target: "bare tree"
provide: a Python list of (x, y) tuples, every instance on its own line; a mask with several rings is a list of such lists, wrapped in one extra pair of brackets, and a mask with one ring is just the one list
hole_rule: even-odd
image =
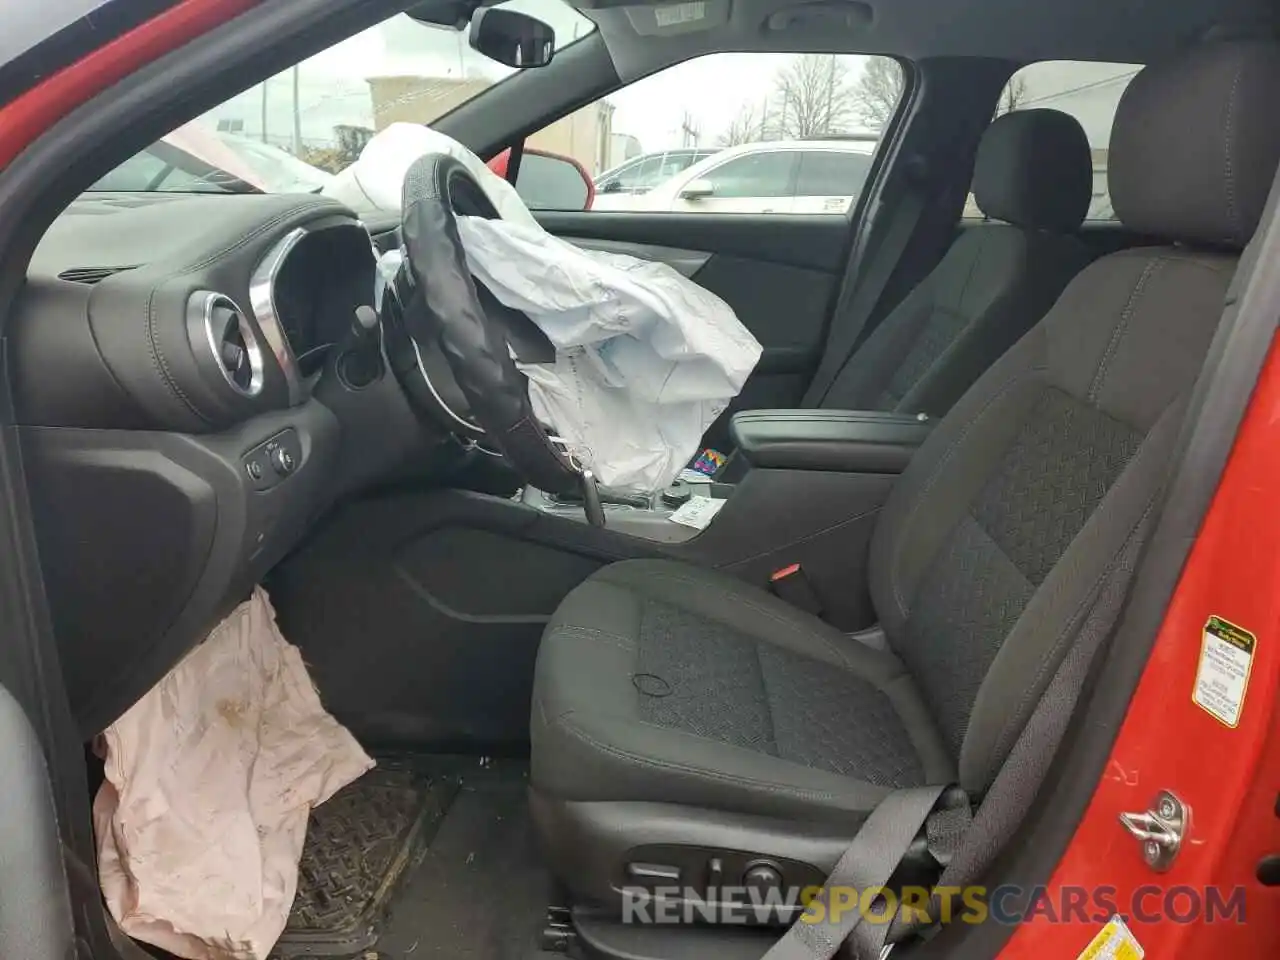
[(722, 147), (728, 147), (755, 142), (763, 139), (763, 125), (754, 107), (744, 104), (728, 127), (718, 136), (718, 145)]
[(854, 118), (852, 77), (845, 62), (833, 55), (804, 54), (795, 57), (789, 65), (779, 71), (775, 78), (773, 100), (769, 108), (768, 129), (761, 132), (770, 138), (802, 139), (845, 132)]
[(1001, 93), (994, 116), (997, 117), (1015, 110), (1026, 100), (1026, 83), (1024, 77), (1015, 75), (1009, 82)]
[(883, 130), (897, 110), (903, 89), (902, 72), (898, 63), (888, 57), (870, 57), (854, 91), (859, 119), (867, 128), (877, 131)]

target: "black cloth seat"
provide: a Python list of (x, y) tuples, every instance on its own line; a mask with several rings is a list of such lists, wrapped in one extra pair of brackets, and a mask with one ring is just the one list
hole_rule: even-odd
[(538, 663), (538, 693), (534, 704), (536, 784), (567, 796), (606, 796), (636, 800), (718, 806), (764, 815), (864, 814), (893, 788), (955, 779), (955, 765), (903, 663), (893, 654), (864, 647), (812, 616), (725, 574), (670, 562), (638, 560), (610, 565), (571, 594), (548, 628)]
[[(792, 856), (828, 870), (841, 847), (805, 848), (816, 830), (847, 839), (887, 790), (916, 784), (958, 781), (974, 798), (983, 795), (1072, 642), (1127, 545), (1144, 534), (1176, 443), (1193, 385), (1216, 330), (1239, 253), (1258, 224), (1280, 153), (1280, 130), (1271, 113), (1280, 91), (1280, 47), (1236, 40), (1206, 45), (1138, 74), (1119, 106), (1111, 141), (1109, 178), (1115, 211), (1130, 228), (1171, 240), (1168, 246), (1128, 250), (1097, 260), (1073, 280), (1052, 310), (968, 391), (936, 428), (895, 486), (880, 515), (870, 555), (870, 590), (889, 649), (872, 649), (748, 584), (671, 560), (610, 565), (573, 591), (548, 626), (538, 656), (531, 723), (533, 807), (556, 873), (583, 896), (603, 896), (635, 853), (686, 845)], [(1185, 135), (1186, 116), (1199, 118), (1194, 144)]]
[(844, 364), (821, 397), (810, 397), (812, 406), (943, 415), (970, 385), (1051, 307), (1065, 286), (1092, 259), (1088, 248), (1075, 236), (1088, 210), (1092, 193), (1092, 157), (1086, 134), (1073, 116), (1051, 109), (1029, 109), (1001, 115), (985, 132), (976, 156), (972, 189), (977, 206), (994, 222), (972, 225), (963, 230), (933, 270), (883, 319)]

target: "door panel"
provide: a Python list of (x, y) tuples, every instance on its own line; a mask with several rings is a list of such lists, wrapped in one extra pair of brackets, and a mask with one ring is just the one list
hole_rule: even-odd
[[(772, 215), (575, 212), (540, 211), (534, 214), (547, 231), (590, 248), (627, 253), (667, 263), (724, 299), (765, 348), (759, 365), (731, 409), (797, 406), (818, 362), (825, 339), (828, 314), (845, 254), (850, 221), (845, 215), (786, 216)], [(727, 417), (708, 434), (708, 443), (724, 448), (727, 441)]]

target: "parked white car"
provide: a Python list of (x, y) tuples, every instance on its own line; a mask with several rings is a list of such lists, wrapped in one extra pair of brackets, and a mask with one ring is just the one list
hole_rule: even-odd
[(872, 140), (787, 141), (759, 142), (728, 148), (702, 160), (640, 195), (598, 193), (592, 209), (603, 210), (772, 214), (845, 213), (859, 196), (870, 169), (876, 145)]
[[(595, 196), (609, 198), (603, 209), (626, 209), (625, 195), (639, 195), (645, 193), (702, 160), (718, 152), (717, 148), (677, 148), (636, 156), (606, 171), (595, 178)], [(612, 203), (615, 199), (624, 201), (620, 204)]]

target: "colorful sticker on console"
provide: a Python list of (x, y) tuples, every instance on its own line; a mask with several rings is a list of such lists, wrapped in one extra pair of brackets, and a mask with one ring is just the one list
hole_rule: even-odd
[(1204, 628), (1200, 658), (1193, 691), (1193, 702), (1226, 726), (1233, 729), (1238, 726), (1243, 708), (1257, 642), (1254, 634), (1217, 616), (1210, 616)]
[(1111, 919), (1078, 956), (1077, 960), (1141, 960), (1145, 956), (1145, 952), (1121, 917), (1117, 916)]

